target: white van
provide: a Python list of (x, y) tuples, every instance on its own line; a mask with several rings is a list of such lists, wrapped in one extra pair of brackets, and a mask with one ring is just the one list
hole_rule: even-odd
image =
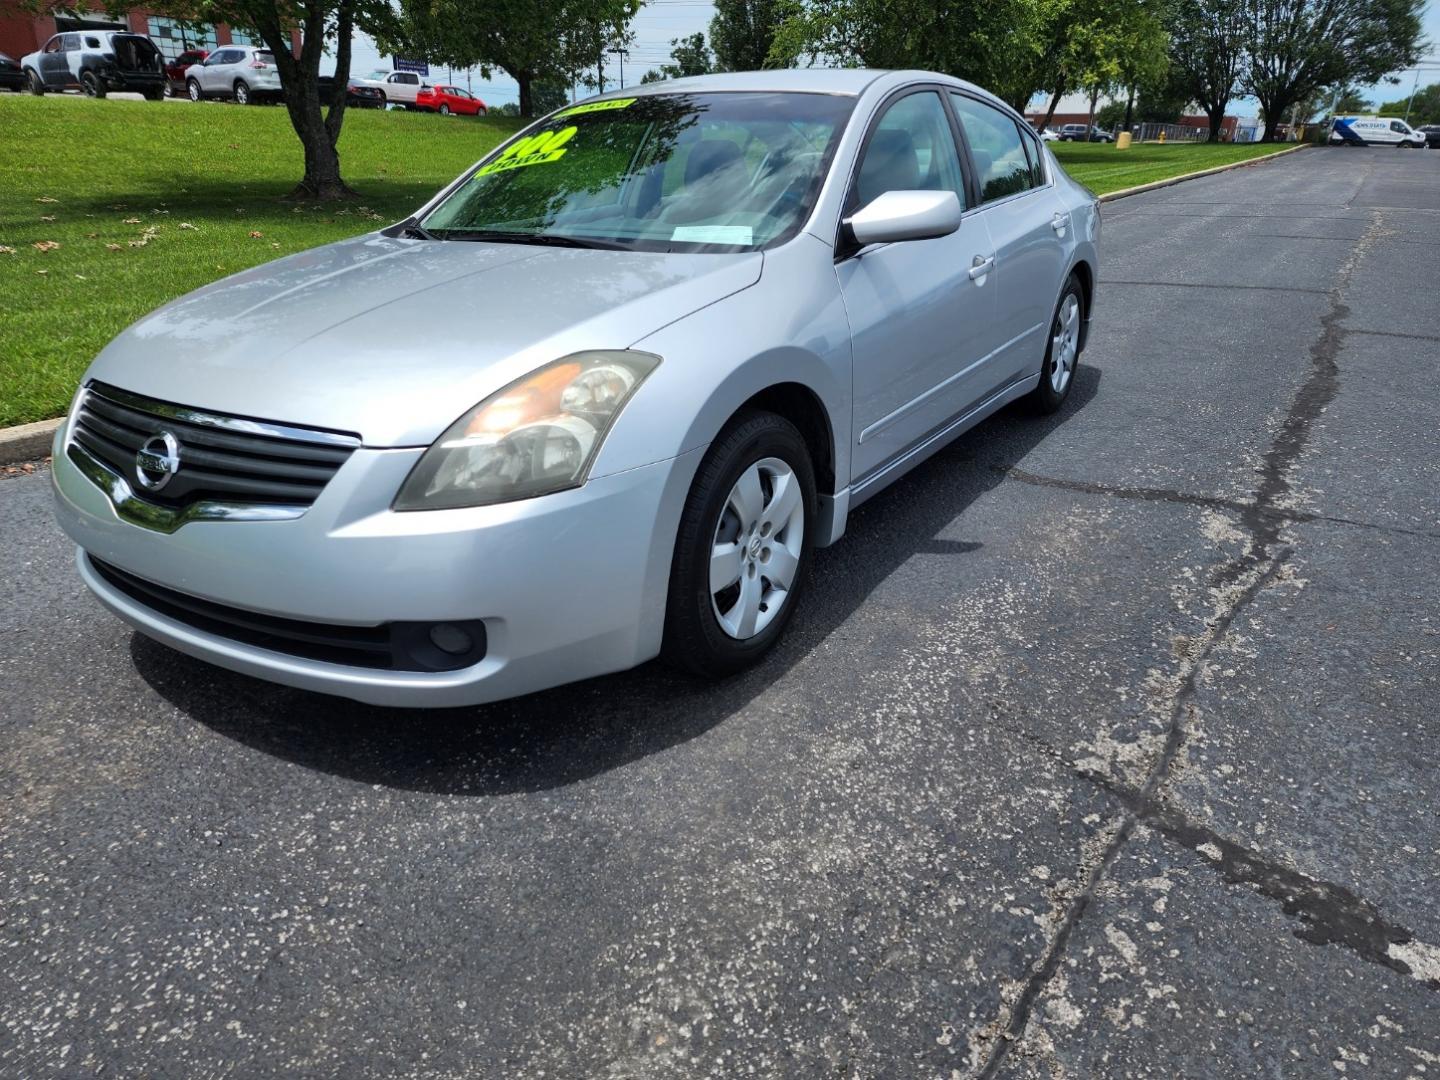
[(1426, 147), (1426, 138), (1424, 134), (1413, 129), (1401, 119), (1372, 116), (1334, 117), (1329, 138), (1331, 145), (1347, 144), (1354, 145), (1382, 145), (1421, 148)]

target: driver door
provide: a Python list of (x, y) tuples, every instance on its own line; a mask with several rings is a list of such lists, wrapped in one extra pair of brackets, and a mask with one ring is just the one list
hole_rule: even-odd
[[(982, 216), (967, 213), (958, 231), (945, 237), (869, 246), (835, 265), (851, 329), (853, 405), (852, 485), (861, 488), (887, 465), (979, 401), (984, 381), (979, 375), (996, 307), (988, 268), (993, 265), (993, 244)], [(925, 89), (908, 92), (887, 104), (868, 132), (846, 206), (846, 217), (888, 190), (951, 190), (967, 206), (956, 133), (938, 90)]]
[(64, 35), (57, 34), (48, 41), (39, 59), (41, 78), (47, 88), (62, 89), (67, 86), (70, 80), (68, 61), (65, 51)]

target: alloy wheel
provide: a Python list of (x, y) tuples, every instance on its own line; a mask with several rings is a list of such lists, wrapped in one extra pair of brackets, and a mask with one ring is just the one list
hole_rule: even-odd
[(804, 545), (805, 525), (804, 499), (799, 478), (785, 461), (769, 456), (747, 467), (736, 481), (728, 497), (715, 532), (710, 559), (709, 588), (713, 613), (727, 635), (743, 641), (762, 632), (784, 608), (795, 579)]
[(245, 105), (249, 103), (250, 99), (249, 88), (244, 82), (238, 82), (234, 88), (234, 94), (235, 100), (238, 104)]
[(1064, 393), (1073, 374), (1078, 354), (1079, 320), (1079, 300), (1073, 291), (1065, 294), (1052, 331), (1051, 353), (1052, 363), (1050, 374), (1051, 387), (1057, 395)]

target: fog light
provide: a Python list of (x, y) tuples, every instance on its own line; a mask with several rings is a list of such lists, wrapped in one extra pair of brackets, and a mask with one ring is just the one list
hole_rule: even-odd
[(474, 639), (463, 629), (451, 623), (440, 623), (431, 627), (428, 635), (431, 642), (436, 648), (449, 655), (460, 656), (469, 653), (474, 647)]

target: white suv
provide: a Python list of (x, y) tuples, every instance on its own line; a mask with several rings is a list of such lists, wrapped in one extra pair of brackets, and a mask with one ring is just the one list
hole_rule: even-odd
[(378, 69), (363, 76), (352, 77), (351, 84), (379, 89), (382, 95), (382, 107), (389, 104), (399, 104), (408, 109), (415, 107), (419, 92), (423, 89), (428, 89), (428, 84), (424, 83), (418, 74), (412, 72)]
[(148, 37), (127, 32), (95, 30), (61, 32), (52, 36), (41, 49), (22, 58), (21, 63), (29, 90), (36, 95), (79, 87), (89, 96), (103, 98), (110, 91), (138, 92), (153, 100), (163, 99), (165, 80), (162, 54)]
[(214, 51), (202, 62), (191, 65), (185, 72), (188, 95), (194, 102), (213, 97), (228, 97), (240, 104), (248, 104), (267, 99), (277, 100), (284, 96), (273, 54), (267, 49), (245, 46), (225, 46)]

